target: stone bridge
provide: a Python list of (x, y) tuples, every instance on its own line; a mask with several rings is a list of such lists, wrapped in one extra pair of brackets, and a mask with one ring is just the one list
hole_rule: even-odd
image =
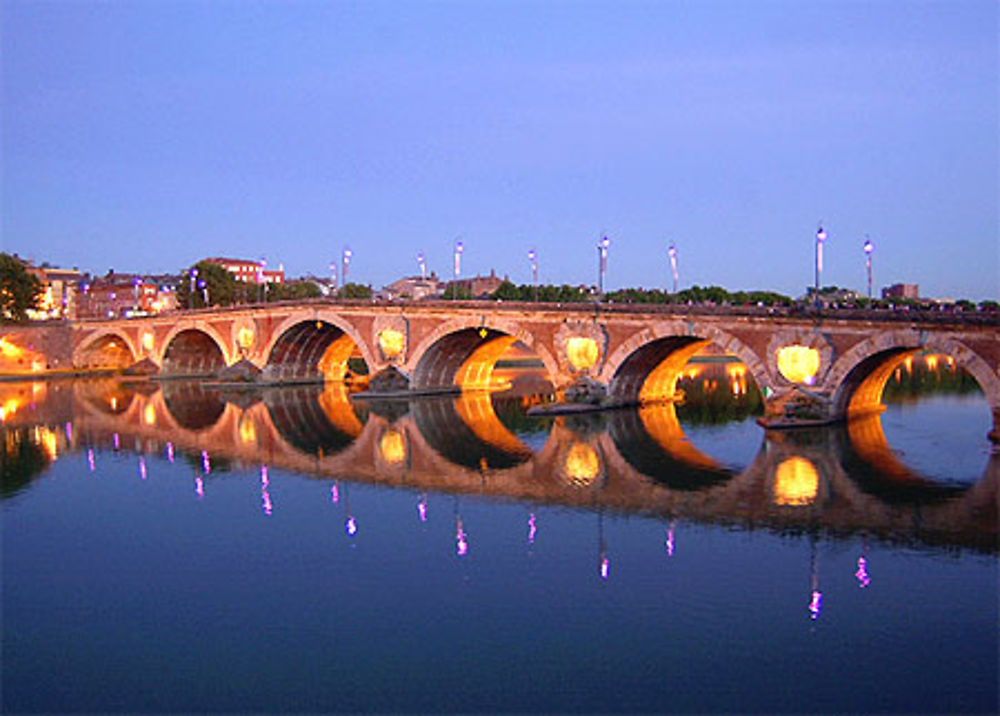
[(1000, 437), (1000, 321), (994, 316), (907, 312), (807, 312), (800, 309), (664, 307), (595, 304), (562, 305), (490, 302), (416, 302), (398, 303), (307, 301), (224, 308), (118, 320), (88, 321), (6, 334), (7, 345), (34, 340), (45, 356), (39, 368), (126, 369), (138, 362), (165, 377), (214, 375), (235, 364), (260, 370), (261, 383), (336, 382), (355, 377), (350, 368), (364, 362), (372, 391), (465, 391), (496, 388), (495, 361), (517, 342), (536, 355), (555, 390), (583, 384), (613, 405), (642, 404), (672, 399), (681, 367), (690, 357), (709, 346), (740, 359), (764, 396), (767, 416), (775, 420), (836, 420), (878, 412), (883, 388), (896, 367), (916, 352), (929, 351), (946, 354), (978, 381), (993, 412), (993, 438)]

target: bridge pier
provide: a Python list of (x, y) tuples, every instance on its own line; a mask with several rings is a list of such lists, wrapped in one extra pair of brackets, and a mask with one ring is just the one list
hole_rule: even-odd
[(1000, 445), (1000, 406), (993, 406), (992, 409), (993, 424), (992, 429), (988, 434), (988, 438), (994, 443)]

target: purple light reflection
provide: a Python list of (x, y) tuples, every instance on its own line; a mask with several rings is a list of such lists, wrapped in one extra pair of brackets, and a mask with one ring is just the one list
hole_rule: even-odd
[(195, 477), (195, 492), (199, 499), (203, 498), (205, 494), (204, 487), (204, 480), (200, 477)]
[(820, 615), (822, 607), (822, 593), (817, 590), (813, 590), (811, 594), (811, 600), (808, 608), (811, 620), (817, 620)]
[(354, 516), (348, 516), (345, 525), (345, 531), (348, 536), (353, 538), (356, 534), (358, 529)]
[(174, 461), (174, 447), (172, 443), (168, 442), (166, 446), (166, 451), (168, 462), (172, 464)]
[(144, 457), (139, 457), (139, 473), (142, 480), (145, 481), (147, 478), (147, 467), (145, 462)]
[(120, 436), (116, 431), (113, 435), (113, 447), (115, 451), (120, 450)]
[(425, 499), (421, 499), (417, 504), (417, 510), (419, 518), (422, 523), (427, 523), (427, 503)]
[(603, 581), (607, 581), (609, 575), (609, 571), (610, 565), (609, 560), (606, 556), (602, 555), (600, 565), (600, 575)]
[(339, 501), (339, 494), (338, 485), (334, 484), (331, 489), (331, 502), (336, 505)]
[(211, 466), (209, 454), (203, 450), (201, 454), (202, 464), (203, 470), (205, 475), (210, 474), (211, 470)]
[(867, 560), (862, 556), (858, 558), (857, 563), (858, 567), (854, 575), (857, 579), (859, 588), (866, 588), (870, 583), (870, 577), (867, 571)]
[(87, 454), (88, 465), (90, 472), (95, 472), (96, 469), (95, 460), (93, 449), (88, 449)]
[(672, 521), (668, 528), (665, 541), (665, 545), (668, 557), (673, 557), (675, 545), (674, 538), (674, 524)]
[(456, 519), (456, 552), (459, 557), (467, 555), (469, 546), (467, 540), (467, 536), (463, 529), (463, 525), (461, 519)]
[(72, 442), (72, 434), (73, 436), (72, 427), (72, 422), (66, 422), (65, 427), (65, 432), (66, 438), (68, 442)]
[(534, 544), (537, 531), (536, 518), (534, 513), (530, 513), (528, 523), (529, 527), (528, 536), (528, 540), (529, 544)]

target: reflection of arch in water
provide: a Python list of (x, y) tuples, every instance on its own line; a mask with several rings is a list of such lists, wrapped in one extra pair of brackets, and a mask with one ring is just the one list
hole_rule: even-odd
[(320, 457), (332, 455), (346, 449), (362, 432), (367, 415), (356, 413), (343, 384), (330, 384), (323, 386), (288, 387), (265, 392), (264, 399), (274, 428), (287, 443), (302, 452)]
[(642, 406), (640, 409), (615, 411), (611, 416), (610, 433), (620, 454), (635, 469), (648, 477), (673, 489), (682, 490), (699, 490), (726, 482), (736, 474), (701, 452), (688, 441), (677, 418), (675, 406), (669, 403)]
[(841, 431), (842, 437), (841, 462), (845, 471), (864, 491), (890, 503), (929, 503), (959, 496), (970, 488), (970, 484), (952, 484), (937, 482), (918, 474), (900, 461), (887, 442), (881, 423), (881, 415), (869, 414), (848, 421), (846, 428)]
[(464, 467), (491, 469), (508, 469), (529, 460), (532, 454), (501, 422), (493, 409), (489, 394), (463, 394), (455, 398), (423, 399), (412, 402), (411, 409), (415, 423), (427, 444), (451, 462)]
[(456, 387), (465, 390), (493, 389), (507, 386), (497, 384), (493, 372), (496, 361), (518, 341), (542, 362), (550, 382), (559, 373), (557, 363), (541, 343), (535, 341), (534, 336), (515, 322), (494, 316), (484, 316), (477, 318), (469, 316), (449, 321), (435, 329), (417, 345), (407, 366), (412, 373), (411, 388), (420, 390)]
[(226, 366), (226, 359), (219, 338), (197, 328), (186, 328), (175, 333), (168, 340), (163, 357), (163, 373), (168, 375), (196, 377), (212, 375)]
[(220, 419), (226, 407), (226, 403), (216, 391), (206, 390), (201, 384), (188, 382), (176, 383), (165, 383), (162, 389), (163, 402), (171, 418), (178, 427), (195, 432), (210, 430)]
[(129, 411), (136, 397), (136, 389), (112, 379), (110, 380), (93, 380), (79, 383), (79, 395), (82, 400), (97, 411), (106, 415), (122, 415)]
[(358, 338), (353, 329), (334, 320), (303, 320), (299, 318), (289, 320), (279, 328), (277, 337), (267, 349), (267, 364), (266, 371), (269, 378), (276, 381), (312, 381), (341, 382), (349, 375), (349, 362), (352, 357), (360, 357), (368, 367), (370, 358), (361, 349)]
[(102, 330), (84, 342), (74, 351), (73, 362), (74, 367), (82, 369), (123, 369), (133, 364), (138, 354), (134, 346), (128, 336), (113, 330)]
[(850, 418), (883, 411), (882, 396), (885, 387), (894, 370), (909, 357), (920, 351), (926, 351), (943, 354), (952, 358), (958, 367), (964, 370), (975, 379), (995, 414), (1000, 408), (1000, 379), (983, 359), (965, 345), (954, 339), (937, 335), (923, 336), (918, 331), (892, 331), (862, 342), (849, 350), (835, 363), (826, 379), (827, 384), (834, 387), (833, 405), (836, 414)]

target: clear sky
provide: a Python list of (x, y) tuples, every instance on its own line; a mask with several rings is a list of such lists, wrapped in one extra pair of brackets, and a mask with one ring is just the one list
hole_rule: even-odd
[(266, 259), (292, 275), (323, 274), (346, 245), (354, 251), (350, 279), (379, 286), (417, 271), (416, 253), (425, 252), (430, 269), (450, 275), (454, 240), (464, 241), (463, 276), (495, 270), (522, 284), (531, 282), (527, 250), (538, 250), (542, 283), (596, 283), (598, 238), (611, 236), (607, 287), (668, 285), (668, 244), (677, 245), (682, 287), (696, 283), (799, 294), (813, 281), (814, 236), (820, 219), (828, 232), (823, 283), (864, 289), (863, 242), (867, 233), (875, 244), (875, 288), (894, 282), (920, 283), (923, 295), (995, 299), (1000, 293), (998, 218), (998, 6), (995, 0), (735, 1), (337, 2), (0, 0), (2, 43), (2, 250), (99, 273), (175, 271), (209, 255)]

